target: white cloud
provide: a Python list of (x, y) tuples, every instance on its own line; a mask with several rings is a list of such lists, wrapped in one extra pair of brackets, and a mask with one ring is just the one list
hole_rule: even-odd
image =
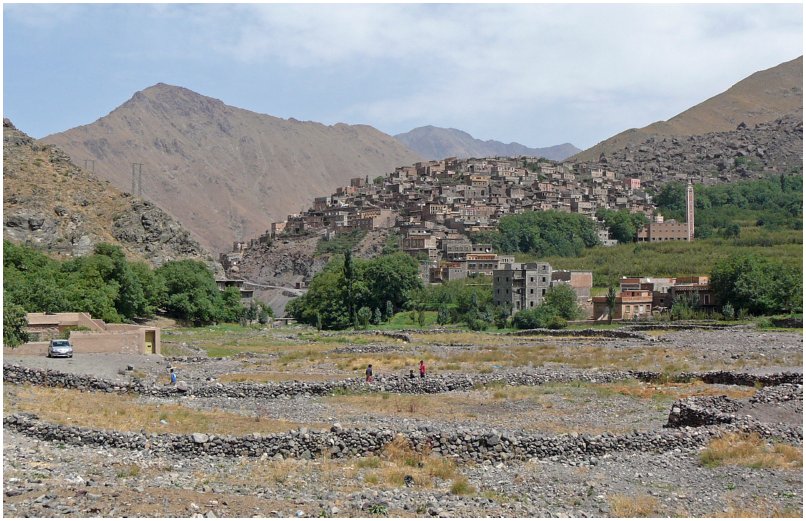
[[(177, 65), (177, 77), (192, 75), (199, 63), (210, 64), (209, 70), (248, 71), (256, 83), (303, 78), (313, 84), (331, 85), (342, 93), (355, 89), (354, 96), (340, 95), (341, 107), (319, 103), (329, 114), (307, 114), (311, 119), (368, 123), (381, 128), (402, 130), (426, 124), (494, 126), (485, 133), (498, 139), (526, 142), (539, 125), (558, 127), (545, 116), (590, 124), (577, 132), (584, 139), (604, 138), (603, 127), (626, 128), (669, 117), (725, 89), (748, 74), (802, 54), (802, 5), (698, 4), (659, 5), (633, 4), (176, 4), (108, 6), (38, 6), (4, 6), (7, 21), (42, 30), (81, 22), (101, 24), (116, 18), (126, 19), (142, 41), (119, 45), (116, 52), (124, 58), (173, 60)], [(506, 122), (536, 121), (530, 128)], [(220, 92), (239, 87), (221, 83)], [(505, 127), (507, 134), (495, 135)]]

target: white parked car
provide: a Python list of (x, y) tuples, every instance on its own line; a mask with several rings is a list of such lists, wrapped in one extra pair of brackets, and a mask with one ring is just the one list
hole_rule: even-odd
[(50, 341), (48, 349), (48, 357), (66, 357), (73, 358), (73, 348), (69, 340), (65, 339), (54, 339)]

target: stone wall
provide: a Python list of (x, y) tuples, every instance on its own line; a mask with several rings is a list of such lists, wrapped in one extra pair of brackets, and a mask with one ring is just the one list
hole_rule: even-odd
[[(435, 394), (453, 391), (464, 391), (490, 384), (532, 386), (555, 382), (583, 382), (600, 383), (613, 382), (634, 378), (644, 381), (654, 381), (663, 377), (662, 373), (621, 371), (585, 371), (563, 370), (526, 373), (522, 372), (471, 375), (450, 374), (411, 379), (395, 375), (380, 377), (372, 384), (366, 384), (361, 378), (327, 382), (277, 382), (261, 384), (247, 383), (207, 384), (192, 388), (181, 389), (170, 386), (153, 386), (137, 381), (130, 383), (115, 383), (88, 376), (24, 367), (13, 364), (4, 364), (3, 379), (6, 383), (43, 385), (47, 386), (110, 392), (127, 392), (165, 397), (183, 393), (189, 393), (199, 397), (264, 398), (269, 399), (296, 396), (319, 396), (342, 392), (391, 392), (411, 394)], [(778, 373), (770, 375), (756, 375), (721, 371), (705, 373), (684, 373), (678, 376), (684, 380), (699, 379), (710, 384), (744, 385), (760, 385), (802, 384), (802, 373)]]
[(230, 456), (310, 459), (325, 455), (331, 458), (356, 457), (378, 454), (396, 437), (403, 437), (415, 451), (453, 458), (465, 462), (495, 462), (515, 459), (548, 458), (561, 461), (584, 460), (595, 465), (599, 456), (618, 451), (664, 452), (678, 449), (704, 446), (712, 437), (736, 430), (748, 431), (794, 443), (802, 443), (802, 428), (762, 425), (746, 421), (728, 426), (715, 426), (634, 433), (623, 435), (604, 434), (598, 435), (538, 435), (521, 432), (476, 431), (428, 432), (421, 429), (398, 434), (388, 430), (343, 429), (336, 423), (330, 430), (311, 430), (303, 428), (285, 433), (264, 435), (257, 433), (246, 436), (223, 436), (200, 433), (188, 435), (131, 433), (54, 424), (40, 421), (33, 415), (15, 414), (3, 418), (4, 429), (13, 429), (38, 439), (69, 444), (121, 448), (191, 456), (204, 454)]

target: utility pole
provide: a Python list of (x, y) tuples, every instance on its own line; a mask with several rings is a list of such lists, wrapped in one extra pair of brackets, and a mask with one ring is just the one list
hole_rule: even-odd
[(138, 195), (136, 196), (142, 197), (142, 163), (132, 163), (132, 188), (131, 192), (133, 196)]

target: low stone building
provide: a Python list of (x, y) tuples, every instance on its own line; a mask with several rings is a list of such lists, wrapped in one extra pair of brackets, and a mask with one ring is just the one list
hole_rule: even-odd
[(33, 340), (14, 349), (4, 347), (4, 354), (25, 355), (46, 355), (50, 339), (69, 337), (74, 349), (74, 354), (91, 353), (161, 354), (161, 335), (160, 328), (127, 324), (108, 324), (101, 320), (92, 318), (88, 313), (27, 313), (28, 331)]

